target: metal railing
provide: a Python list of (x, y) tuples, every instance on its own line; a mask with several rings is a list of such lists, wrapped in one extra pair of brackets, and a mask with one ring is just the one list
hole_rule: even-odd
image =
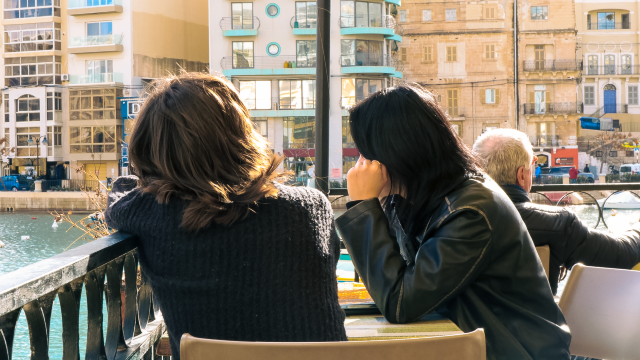
[(61, 191), (94, 191), (100, 188), (100, 182), (97, 180), (86, 180), (66, 179), (61, 180), (42, 180), (42, 191), (48, 191), (52, 192)]
[[(31, 359), (49, 359), (50, 326), (54, 301), (57, 297), (60, 305), (62, 321), (63, 359), (79, 359), (79, 342), (81, 331), (87, 331), (82, 335), (87, 338), (86, 359), (150, 359), (155, 345), (166, 329), (161, 313), (154, 302), (151, 288), (144, 276), (137, 282), (139, 261), (134, 236), (122, 233), (116, 233), (4, 275), (0, 276), (0, 359), (11, 359), (15, 333), (20, 313), (24, 311), (27, 321), (31, 354)], [(81, 330), (79, 309), (82, 293), (86, 294), (88, 328)], [(108, 316), (103, 319), (103, 302), (106, 298)], [(107, 321), (107, 332), (103, 332), (103, 321)]]
[(522, 105), (521, 109), (525, 115), (544, 114), (576, 114), (583, 113), (583, 106), (582, 102), (549, 102), (547, 103), (541, 103), (537, 104), (533, 103), (527, 103)]
[(70, 85), (88, 84), (107, 83), (123, 83), (123, 73), (101, 73), (100, 74), (86, 75), (70, 75), (70, 79), (69, 81)]
[(316, 66), (316, 54), (310, 55), (281, 55), (276, 57), (266, 56), (257, 56), (249, 57), (240, 55), (228, 56), (222, 58), (220, 63), (222, 70), (235, 69), (264, 69), (287, 68), (312, 68)]
[(377, 53), (357, 53), (353, 55), (340, 55), (340, 63), (341, 67), (362, 66), (377, 66), (396, 67), (396, 64), (402, 64), (403, 67), (402, 62), (394, 58), (389, 55), (384, 55)]
[(122, 5), (122, 0), (69, 0), (68, 4), (68, 8), (70, 9), (88, 7), (104, 6), (113, 5)]
[(260, 27), (260, 21), (258, 17), (252, 16), (254, 17), (224, 17), (220, 20), (219, 25), (222, 30), (245, 30), (249, 29), (258, 30)]
[(592, 21), (592, 22), (587, 24), (587, 29), (590, 30), (605, 30), (626, 29), (630, 29), (630, 22), (612, 22), (608, 21), (604, 22)]
[(568, 59), (561, 59), (557, 60), (524, 60), (523, 65), (524, 71), (530, 72), (541, 71), (581, 71), (583, 65), (581, 60)]
[(537, 147), (540, 146), (560, 146), (561, 144), (560, 136), (558, 135), (530, 135), (529, 138), (532, 145)]
[(593, 65), (585, 64), (583, 70), (583, 75), (636, 75), (640, 74), (640, 65), (621, 64), (623, 65)]
[(466, 111), (466, 107), (460, 107), (462, 106), (458, 107), (443, 107), (443, 109), (447, 115), (454, 118), (465, 117), (466, 117), (467, 113)]
[(355, 16), (339, 16), (339, 23), (340, 28), (387, 28), (394, 29), (397, 23), (394, 17), (389, 15), (385, 15), (377, 19), (369, 19), (363, 24), (359, 22)]
[(296, 16), (293, 16), (290, 21), (290, 25), (292, 29), (316, 29), (317, 27), (317, 21), (312, 22), (312, 24), (304, 27), (300, 27), (300, 25), (298, 22), (298, 26), (295, 26), (297, 21), (296, 20)]
[(77, 47), (94, 46), (107, 45), (122, 44), (122, 35), (116, 34), (111, 34), (107, 35), (101, 35), (78, 37), (74, 37), (69, 40), (69, 47)]

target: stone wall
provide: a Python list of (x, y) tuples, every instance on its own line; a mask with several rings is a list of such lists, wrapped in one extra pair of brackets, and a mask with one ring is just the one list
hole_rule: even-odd
[(97, 210), (86, 196), (81, 192), (44, 192), (40, 193), (30, 192), (10, 192), (4, 191), (0, 193), (0, 212), (28, 210), (49, 211), (57, 210), (58, 211), (93, 211)]

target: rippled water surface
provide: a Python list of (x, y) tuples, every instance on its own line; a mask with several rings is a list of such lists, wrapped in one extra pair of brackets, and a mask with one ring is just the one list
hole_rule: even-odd
[[(67, 232), (70, 224), (60, 224), (57, 230), (51, 227), (53, 220), (52, 216), (46, 213), (30, 214), (18, 213), (12, 214), (0, 213), (0, 239), (5, 245), (0, 251), (0, 275), (2, 275), (63, 252), (67, 247), (73, 248), (86, 243), (86, 240), (81, 240), (72, 245), (75, 240), (83, 234), (79, 229), (72, 229)], [(50, 346), (50, 359), (62, 359), (62, 332), (60, 308), (57, 298), (52, 311)], [(28, 338), (28, 330), (25, 316), (21, 312), (16, 331), (13, 350), (13, 359), (30, 359), (30, 350)], [(83, 293), (80, 312), (80, 347), (81, 359), (85, 356), (86, 337), (82, 335), (87, 330), (87, 316), (86, 301)], [(83, 217), (81, 215), (72, 215), (74, 222)], [(20, 240), (23, 235), (30, 236), (30, 240)], [(36, 217), (35, 221), (32, 217)]]

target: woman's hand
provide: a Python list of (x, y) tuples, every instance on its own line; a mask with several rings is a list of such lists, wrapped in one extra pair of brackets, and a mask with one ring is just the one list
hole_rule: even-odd
[(372, 161), (368, 160), (361, 156), (353, 168), (348, 171), (347, 178), (348, 193), (352, 201), (359, 200), (364, 200), (373, 198), (377, 198), (388, 183), (388, 175), (386, 167), (376, 160)]

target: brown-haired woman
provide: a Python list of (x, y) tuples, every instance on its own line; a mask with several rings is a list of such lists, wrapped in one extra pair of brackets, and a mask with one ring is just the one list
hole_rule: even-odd
[(115, 229), (137, 235), (143, 272), (150, 283), (163, 314), (170, 336), (174, 359), (179, 359), (179, 342), (183, 333), (205, 338), (252, 341), (345, 341), (344, 316), (338, 302), (335, 270), (339, 254), (339, 242), (334, 229), (330, 204), (322, 194), (312, 189), (284, 186), (275, 182), (276, 170), (282, 159), (272, 154), (262, 136), (254, 130), (248, 111), (234, 88), (223, 79), (206, 74), (186, 73), (158, 80), (151, 87), (136, 121), (129, 145), (130, 162), (137, 177), (123, 177), (115, 181), (106, 213), (107, 223)]

